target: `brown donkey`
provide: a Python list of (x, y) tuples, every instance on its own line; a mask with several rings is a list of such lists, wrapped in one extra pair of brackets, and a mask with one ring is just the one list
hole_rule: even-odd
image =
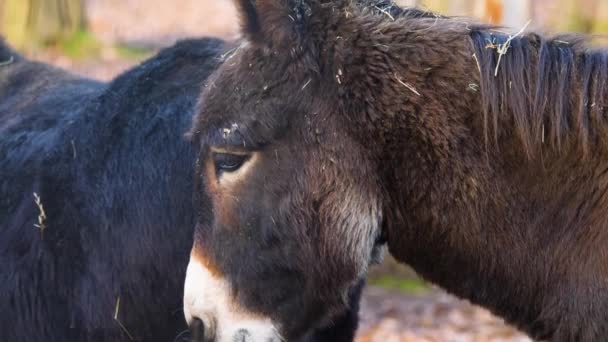
[(459, 296), (486, 307), (539, 340), (590, 341), (608, 338), (608, 141), (607, 104), (608, 52), (588, 48), (580, 36), (548, 38), (532, 33), (510, 35), (499, 30), (452, 19), (355, 3), (349, 0), (236, 0), (241, 13), (244, 39), (203, 90), (201, 110), (192, 128), (192, 137), (200, 146), (200, 182), (210, 196), (212, 219), (199, 219), (185, 287), (185, 310), (189, 322), (204, 322), (206, 340), (233, 341), (296, 340), (310, 329), (328, 322), (346, 309), (347, 297), (385, 241), (395, 258), (414, 267), (422, 276)]

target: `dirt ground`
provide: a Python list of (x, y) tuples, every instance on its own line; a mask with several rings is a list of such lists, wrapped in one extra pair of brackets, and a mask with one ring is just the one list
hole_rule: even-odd
[[(107, 80), (137, 63), (138, 59), (120, 57), (111, 46), (117, 43), (125, 43), (156, 48), (169, 45), (179, 38), (206, 35), (220, 36), (226, 38), (234, 37), (237, 30), (235, 13), (229, 0), (88, 0), (88, 13), (90, 26), (94, 34), (106, 46), (97, 59), (75, 61), (64, 57), (49, 54), (36, 57), (83, 75), (98, 79)], [(436, 289), (417, 295), (376, 287), (368, 286), (363, 297), (358, 342), (438, 341), (442, 342), (531, 341), (490, 314), (486, 310), (476, 307)]]
[(527, 342), (532, 340), (507, 325), (501, 320), (495, 317), (488, 311), (458, 299), (438, 289), (422, 295), (406, 294), (376, 287), (368, 287), (365, 291), (362, 303), (361, 316), (361, 324), (357, 340), (359, 342), (493, 342)]

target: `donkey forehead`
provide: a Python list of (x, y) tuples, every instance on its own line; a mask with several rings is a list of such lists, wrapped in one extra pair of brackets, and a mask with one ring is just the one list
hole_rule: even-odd
[[(197, 127), (199, 131), (214, 136), (209, 141), (218, 144), (228, 137), (237, 142), (225, 141), (228, 145), (259, 146), (272, 142), (287, 135), (292, 135), (296, 131), (301, 131), (299, 135), (306, 135), (307, 130), (314, 132), (306, 123), (310, 121), (311, 115), (323, 111), (324, 103), (316, 88), (315, 73), (289, 57), (270, 53), (257, 46), (245, 45), (238, 48), (229, 55), (206, 86), (201, 99), (201, 112), (198, 117)], [(238, 141), (239, 136), (243, 141)]]
[(247, 149), (258, 149), (270, 143), (279, 139), (286, 133), (288, 124), (288, 117), (285, 115), (281, 115), (281, 110), (273, 111), (260, 112), (244, 106), (231, 106), (231, 102), (228, 98), (225, 105), (219, 102), (213, 111), (212, 105), (199, 115), (199, 121), (197, 124), (197, 130), (200, 135), (200, 143), (214, 146), (221, 145), (241, 147)]
[(292, 133), (299, 128), (304, 128), (301, 124), (306, 118), (310, 108), (305, 108), (287, 95), (280, 96), (270, 95), (263, 96), (250, 95), (248, 99), (243, 99), (241, 95), (234, 94), (230, 95), (218, 88), (213, 93), (209, 92), (204, 100), (209, 101), (203, 105), (204, 108), (198, 116), (197, 130), (204, 133), (203, 142), (216, 145), (220, 144), (233, 145), (240, 145), (253, 147), (268, 144)]

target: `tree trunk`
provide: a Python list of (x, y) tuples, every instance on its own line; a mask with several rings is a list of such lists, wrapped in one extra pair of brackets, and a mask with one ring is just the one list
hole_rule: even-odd
[(0, 0), (0, 30), (6, 37), (8, 41), (16, 47), (24, 49), (34, 48), (43, 44), (53, 42), (68, 37), (85, 28), (85, 0)]

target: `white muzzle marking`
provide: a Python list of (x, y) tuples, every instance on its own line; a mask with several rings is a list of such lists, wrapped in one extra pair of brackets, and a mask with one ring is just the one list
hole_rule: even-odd
[(184, 309), (185, 317), (189, 325), (197, 318), (203, 322), (207, 338), (212, 337), (215, 342), (231, 342), (235, 341), (244, 342), (279, 342), (283, 340), (271, 320), (249, 312), (236, 304), (232, 297), (229, 284), (223, 279), (214, 275), (192, 254), (187, 270), (184, 295)]

